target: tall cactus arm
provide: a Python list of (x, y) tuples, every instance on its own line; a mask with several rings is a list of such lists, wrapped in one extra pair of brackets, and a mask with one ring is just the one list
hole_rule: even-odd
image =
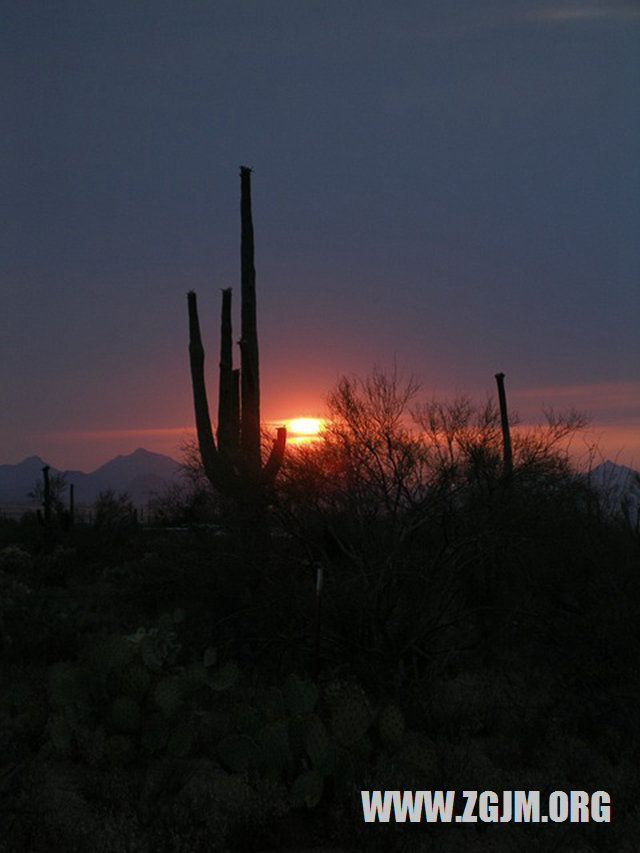
[(234, 437), (234, 450), (239, 449), (240, 433), (240, 368), (232, 370), (231, 403), (231, 420), (232, 426), (231, 431)]
[(260, 406), (259, 383), (259, 358), (257, 328), (256, 292), (254, 257), (254, 237), (251, 207), (251, 169), (247, 167), (240, 167), (241, 183), (241, 388), (241, 429), (240, 440), (244, 461), (256, 477), (259, 473), (261, 465), (260, 452)]
[(198, 441), (205, 473), (214, 488), (248, 506), (263, 503), (265, 488), (273, 482), (282, 464), (286, 443), (286, 428), (279, 428), (266, 464), (262, 465), (261, 448), (259, 374), (253, 226), (251, 208), (250, 168), (241, 167), (241, 365), (240, 370), (233, 368), (231, 308), (231, 289), (223, 290), (221, 325), (217, 442), (212, 431), (204, 374), (204, 349), (202, 345), (195, 292), (188, 293), (190, 363)]
[(233, 370), (232, 357), (231, 288), (222, 290), (221, 334), (219, 377), (218, 423), (217, 432), (218, 451), (222, 455), (233, 456), (238, 446), (239, 416), (237, 396), (237, 373)]
[(189, 335), (189, 352), (197, 435), (203, 466), (206, 474), (211, 483), (215, 484), (220, 482), (219, 460), (211, 425), (204, 374), (204, 349), (202, 343), (197, 308), (197, 301), (195, 292), (191, 291), (188, 295)]
[(503, 439), (503, 474), (505, 481), (509, 481), (513, 473), (513, 456), (506, 396), (504, 381), (505, 374), (501, 372), (495, 375), (498, 389), (501, 424)]
[(277, 430), (277, 436), (273, 443), (272, 449), (263, 470), (262, 475), (263, 483), (272, 484), (283, 462), (286, 447), (287, 431), (285, 427), (279, 427)]

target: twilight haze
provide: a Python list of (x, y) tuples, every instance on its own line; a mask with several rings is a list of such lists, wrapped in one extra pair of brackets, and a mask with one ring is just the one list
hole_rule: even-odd
[(547, 407), (588, 413), (603, 455), (640, 468), (640, 247), (637, 239), (640, 223), (640, 12), (636, 0), (484, 0), (427, 3), (422, 0), (187, 0), (19, 0), (4, 4), (2, 36), (3, 176), (0, 462), (13, 463), (36, 453), (58, 468), (91, 468), (140, 446), (179, 457), (178, 444), (194, 424), (187, 350), (187, 290), (197, 290), (207, 357), (210, 403), (215, 411), (220, 289), (231, 286), (238, 309), (240, 260), (239, 165), (252, 166), (263, 417), (267, 422), (324, 414), (324, 395), (342, 373), (368, 374), (375, 365), (415, 374), (427, 397), (466, 392), (481, 399), (494, 391), (494, 373), (505, 371), (510, 406), (527, 422)]

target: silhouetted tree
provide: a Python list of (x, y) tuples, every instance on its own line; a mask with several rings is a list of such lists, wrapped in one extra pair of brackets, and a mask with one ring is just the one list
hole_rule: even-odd
[(51, 473), (49, 466), (44, 466), (42, 479), (37, 480), (32, 489), (28, 494), (29, 499), (41, 505), (44, 521), (48, 523), (55, 516), (60, 517), (64, 511), (64, 496), (67, 489), (66, 477), (64, 473), (57, 472)]

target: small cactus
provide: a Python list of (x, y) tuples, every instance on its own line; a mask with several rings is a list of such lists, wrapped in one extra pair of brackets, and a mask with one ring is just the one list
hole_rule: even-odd
[(403, 738), (405, 729), (405, 723), (403, 714), (396, 704), (390, 703), (382, 708), (378, 717), (377, 724), (378, 731), (383, 744), (390, 749), (398, 746), (401, 742)]
[(306, 806), (309, 808), (316, 806), (322, 797), (324, 782), (323, 776), (315, 770), (310, 770), (302, 773), (295, 779), (291, 787), (290, 796), (292, 803), (295, 807)]
[(139, 704), (135, 700), (128, 696), (119, 696), (113, 702), (110, 709), (110, 720), (116, 732), (129, 734), (137, 732), (140, 728), (142, 716)]
[(232, 772), (241, 772), (255, 767), (259, 764), (261, 756), (259, 748), (255, 741), (247, 735), (241, 734), (230, 735), (219, 742), (217, 750), (220, 759), (225, 766)]
[(266, 723), (257, 734), (257, 740), (261, 753), (261, 762), (269, 778), (277, 778), (284, 773), (286, 768), (290, 765), (292, 758), (287, 723), (282, 719)]
[(174, 716), (182, 704), (184, 696), (184, 685), (182, 679), (177, 676), (170, 675), (163, 678), (156, 684), (153, 690), (153, 700), (156, 706), (169, 718)]
[(135, 749), (131, 738), (125, 735), (113, 735), (105, 740), (105, 757), (109, 763), (115, 766), (121, 766), (130, 763), (135, 756)]
[(201, 663), (196, 661), (189, 664), (185, 674), (187, 678), (192, 685), (199, 686), (207, 683), (209, 679), (209, 673), (206, 667)]
[(122, 668), (134, 658), (134, 646), (126, 637), (119, 635), (112, 635), (95, 644), (85, 655), (86, 664), (97, 671), (108, 672)]
[(305, 750), (311, 761), (314, 768), (320, 772), (325, 773), (330, 769), (331, 759), (333, 755), (332, 744), (328, 733), (321, 719), (315, 714), (311, 714), (305, 722), (304, 734), (303, 737)]
[(155, 712), (144, 718), (141, 733), (141, 745), (144, 750), (149, 753), (157, 753), (164, 750), (170, 735), (170, 726), (164, 714), (160, 712)]
[(340, 744), (347, 745), (353, 744), (361, 739), (366, 733), (371, 723), (372, 717), (365, 693), (359, 686), (338, 682), (328, 685), (325, 695), (326, 701), (331, 711), (331, 728)]
[(101, 725), (93, 729), (86, 727), (80, 727), (75, 730), (75, 739), (79, 754), (84, 763), (90, 766), (98, 766), (104, 757), (106, 740), (105, 731)]
[(209, 682), (211, 687), (217, 691), (221, 691), (229, 689), (236, 684), (240, 676), (240, 671), (236, 663), (232, 661), (227, 661), (216, 669), (213, 673)]
[(240, 702), (233, 707), (232, 715), (237, 731), (246, 734), (252, 735), (260, 728), (261, 722), (261, 716), (255, 707), (245, 702)]
[(287, 679), (284, 685), (283, 692), (284, 698), (288, 712), (292, 715), (304, 715), (312, 712), (318, 700), (318, 690), (314, 683), (310, 681), (304, 681), (295, 675), (290, 675)]
[(152, 678), (151, 674), (147, 668), (138, 660), (132, 660), (124, 669), (121, 673), (118, 686), (122, 694), (129, 696), (137, 700), (142, 700), (147, 692), (151, 684)]
[(71, 748), (73, 737), (73, 729), (65, 717), (61, 715), (56, 715), (51, 720), (49, 726), (49, 735), (51, 742), (58, 753), (67, 756)]
[(0, 550), (0, 570), (5, 571), (9, 574), (16, 576), (29, 572), (33, 567), (33, 559), (28, 552), (16, 545), (9, 545)]
[(416, 732), (407, 733), (399, 753), (400, 760), (409, 767), (419, 770), (421, 774), (427, 778), (431, 777), (437, 772), (438, 762), (437, 752), (434, 745), (430, 739), (424, 735)]
[[(192, 752), (195, 737), (213, 752), (221, 738), (228, 737), (231, 729), (228, 712), (220, 709), (194, 715), (191, 710), (211, 705), (213, 691), (227, 690), (236, 683), (240, 671), (232, 660), (216, 666), (215, 655), (209, 649), (203, 662), (195, 661), (182, 668), (174, 663), (179, 646), (176, 639), (175, 626), (183, 617), (181, 610), (160, 617), (157, 627), (143, 628), (128, 636), (112, 635), (96, 642), (81, 654), (79, 663), (59, 662), (48, 668), (47, 702), (41, 708), (32, 702), (36, 710), (32, 728), (42, 730), (51, 711), (48, 733), (50, 742), (59, 754), (69, 756), (75, 744), (78, 757), (86, 764), (93, 766), (106, 760), (120, 766), (131, 760), (140, 746), (146, 754), (185, 757)], [(235, 722), (253, 734), (263, 723), (263, 716), (248, 704), (242, 714), (236, 714)], [(258, 751), (255, 746), (251, 765), (256, 766)], [(232, 755), (231, 762), (234, 766), (244, 762)], [(218, 717), (220, 724), (211, 726), (212, 715)]]
[(267, 691), (263, 702), (263, 706), (265, 717), (270, 720), (274, 720), (279, 719), (286, 715), (287, 710), (283, 692), (277, 687), (271, 686)]
[(183, 758), (189, 755), (193, 747), (193, 730), (190, 724), (186, 722), (181, 722), (174, 728), (169, 737), (167, 745), (167, 752), (172, 756)]
[(78, 670), (76, 666), (67, 662), (59, 662), (50, 666), (48, 674), (48, 697), (51, 705), (55, 708), (65, 709), (75, 704), (78, 699), (84, 696), (83, 686), (78, 677)]

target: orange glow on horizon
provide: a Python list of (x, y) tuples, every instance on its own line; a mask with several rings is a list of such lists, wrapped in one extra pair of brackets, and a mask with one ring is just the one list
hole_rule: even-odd
[(283, 421), (287, 429), (287, 439), (289, 444), (294, 445), (301, 445), (310, 443), (317, 440), (327, 421), (323, 418), (319, 418), (307, 416), (301, 416)]
[(324, 419), (308, 417), (300, 417), (287, 421), (287, 429), (294, 433), (292, 434), (309, 436), (316, 435), (322, 430), (324, 423)]

